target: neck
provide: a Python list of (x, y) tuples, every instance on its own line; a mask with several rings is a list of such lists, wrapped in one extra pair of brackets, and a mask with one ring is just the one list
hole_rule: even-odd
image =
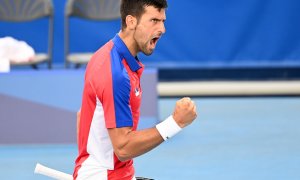
[(119, 36), (123, 41), (129, 50), (130, 52), (134, 57), (137, 56), (138, 50), (137, 52), (137, 47), (133, 37), (133, 34), (125, 30), (121, 30), (118, 34)]

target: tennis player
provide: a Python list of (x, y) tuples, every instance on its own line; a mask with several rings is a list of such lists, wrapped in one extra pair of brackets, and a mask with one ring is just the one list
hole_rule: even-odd
[(73, 177), (78, 180), (86, 179), (91, 180), (135, 180), (135, 173), (132, 159), (149, 151), (154, 148), (180, 131), (192, 122), (196, 117), (196, 106), (190, 98), (183, 98), (177, 101), (174, 111), (168, 118), (155, 126), (155, 127), (143, 130), (137, 130), (138, 121), (139, 121), (142, 90), (140, 84), (140, 80), (144, 67), (136, 55), (140, 52), (150, 56), (154, 50), (159, 39), (165, 32), (165, 28), (164, 23), (166, 19), (165, 11), (167, 7), (167, 0), (122, 0), (120, 9), (122, 21), (122, 27), (119, 33), (108, 42), (95, 53), (89, 62), (86, 70), (82, 103), (80, 114), (78, 141), (79, 154), (76, 161)]

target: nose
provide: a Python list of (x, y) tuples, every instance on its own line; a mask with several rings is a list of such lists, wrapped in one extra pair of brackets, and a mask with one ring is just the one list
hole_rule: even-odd
[(160, 27), (160, 31), (162, 32), (163, 35), (166, 31), (166, 30), (164, 22), (162, 22)]

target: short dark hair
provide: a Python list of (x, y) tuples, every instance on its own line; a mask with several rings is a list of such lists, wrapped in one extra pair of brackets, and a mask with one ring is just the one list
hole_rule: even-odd
[(127, 27), (126, 22), (126, 16), (129, 15), (135, 16), (138, 20), (139, 20), (142, 15), (145, 11), (145, 7), (148, 6), (153, 6), (158, 9), (161, 10), (161, 9), (165, 9), (168, 7), (167, 0), (122, 0), (121, 2), (120, 11), (122, 22), (122, 29), (126, 28)]

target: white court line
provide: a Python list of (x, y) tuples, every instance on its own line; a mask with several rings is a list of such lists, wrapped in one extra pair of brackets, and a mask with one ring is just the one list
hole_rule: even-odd
[(189, 81), (187, 82), (160, 82), (158, 85), (158, 92), (160, 96), (212, 96), (217, 95), (222, 96), (231, 95), (236, 96), (241, 95), (300, 95), (300, 81)]

